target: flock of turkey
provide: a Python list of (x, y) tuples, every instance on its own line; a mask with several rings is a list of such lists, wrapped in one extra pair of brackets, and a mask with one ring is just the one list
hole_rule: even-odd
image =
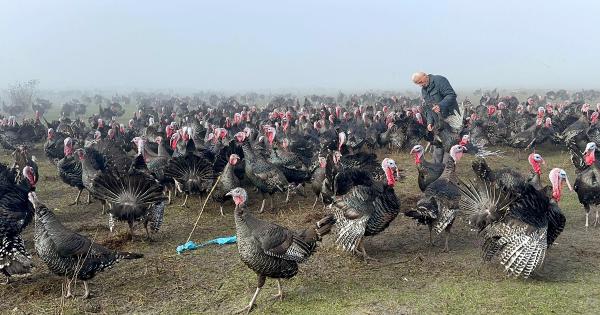
[[(219, 205), (223, 216), (229, 199), (233, 201), (238, 247), (241, 260), (258, 275), (257, 291), (244, 311), (250, 312), (266, 278), (278, 279), (279, 297), (283, 297), (280, 280), (294, 276), (302, 262), (313, 254), (319, 241), (329, 232), (340, 249), (360, 255), (365, 261), (375, 259), (367, 254), (363, 239), (383, 232), (401, 211), (401, 199), (394, 188), (398, 185), (418, 185), (423, 196), (403, 214), (429, 227), (431, 241), (434, 234), (446, 234), (445, 251), (449, 250), (448, 237), (456, 217), (463, 216), (482, 239), (482, 255), (485, 261), (496, 257), (510, 275), (528, 277), (542, 264), (546, 252), (564, 229), (566, 220), (558, 204), (565, 188), (574, 189), (585, 210), (587, 228), (591, 207), (600, 204), (600, 172), (595, 156), (600, 135), (600, 105), (593, 107), (583, 101), (585, 94), (575, 101), (557, 91), (544, 97), (532, 96), (521, 104), (515, 97), (483, 96), (477, 105), (465, 100), (452, 116), (438, 119), (432, 133), (424, 125), (425, 107), (417, 98), (365, 95), (339, 99), (314, 96), (303, 100), (285, 97), (275, 98), (262, 108), (252, 105), (250, 97), (240, 98), (209, 99), (210, 104), (189, 98), (139, 98), (138, 109), (126, 124), (118, 123), (125, 110), (116, 102), (85, 120), (72, 115), (82, 113), (71, 108), (55, 121), (47, 121), (39, 110), (31, 120), (0, 116), (0, 145), (13, 155), (14, 163), (9, 166), (0, 163), (0, 270), (8, 282), (12, 276), (29, 274), (33, 266), (31, 256), (20, 234), (33, 220), (35, 252), (54, 274), (82, 280), (88, 297), (88, 280), (121, 260), (142, 258), (142, 254), (115, 251), (95, 243), (89, 237), (70, 231), (36, 195), (36, 185), (40, 177), (35, 158), (28, 149), (42, 142), (46, 158), (55, 165), (61, 181), (77, 190), (73, 203), (99, 202), (111, 232), (118, 222), (127, 222), (131, 239), (135, 236), (134, 227), (140, 222), (148, 239), (161, 228), (164, 214), (180, 193), (184, 207), (189, 197), (209, 198)], [(309, 189), (314, 193), (313, 211), (320, 202), (322, 219), (299, 232), (259, 219), (268, 199), (271, 211), (276, 209), (275, 195), (281, 195), (287, 203), (295, 194), (307, 195)], [(485, 159), (502, 153), (485, 149), (488, 145), (512, 147), (527, 153), (532, 174), (522, 174), (512, 169), (491, 169)], [(545, 141), (570, 150), (576, 176), (572, 186), (564, 169), (553, 168), (545, 176), (541, 170), (546, 161), (534, 148)], [(402, 150), (414, 156), (418, 183), (407, 182), (393, 159), (380, 155)], [(456, 172), (465, 153), (477, 156), (472, 164), (475, 180), (460, 179)], [(443, 147), (449, 157), (441, 163), (429, 162), (424, 155), (431, 146)], [(263, 204), (257, 212), (246, 208), (248, 194), (258, 192)], [(600, 219), (596, 211), (594, 225)], [(69, 286), (65, 295), (72, 296)]]

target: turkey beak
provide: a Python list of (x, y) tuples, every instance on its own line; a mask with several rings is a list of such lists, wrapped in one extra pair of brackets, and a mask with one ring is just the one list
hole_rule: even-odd
[(224, 195), (226, 196), (232, 196), (233, 195), (233, 191), (234, 190), (230, 191), (229, 192)]
[(570, 191), (573, 191), (573, 189), (569, 181), (568, 177), (564, 177), (566, 178), (564, 179)]
[(396, 166), (392, 168), (394, 169), (396, 176), (396, 180), (400, 180), (400, 175), (399, 168)]

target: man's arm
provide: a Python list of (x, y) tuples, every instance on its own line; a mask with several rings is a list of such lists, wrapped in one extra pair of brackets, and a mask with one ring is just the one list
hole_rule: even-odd
[(455, 92), (448, 80), (444, 77), (439, 76), (436, 82), (436, 86), (439, 90), (440, 94), (444, 96), (442, 100), (440, 101), (439, 105), (442, 112), (446, 113), (448, 112), (448, 108), (451, 104), (455, 102), (457, 97)]

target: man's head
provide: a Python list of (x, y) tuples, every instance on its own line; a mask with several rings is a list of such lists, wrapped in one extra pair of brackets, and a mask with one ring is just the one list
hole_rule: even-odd
[(423, 72), (415, 72), (411, 77), (412, 82), (422, 87), (427, 87), (429, 83), (429, 78), (427, 74)]

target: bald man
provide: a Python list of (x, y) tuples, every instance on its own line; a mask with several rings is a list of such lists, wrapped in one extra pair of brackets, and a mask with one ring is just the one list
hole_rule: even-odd
[[(440, 75), (427, 74), (423, 72), (417, 72), (413, 74), (411, 78), (413, 82), (421, 87), (422, 96), (425, 101), (426, 105), (424, 109), (427, 122), (427, 128), (429, 131), (433, 131), (436, 120), (437, 122), (438, 117), (442, 119), (446, 118), (459, 108), (456, 100), (457, 96), (454, 90), (447, 79)], [(434, 163), (441, 163), (447, 153), (443, 151), (443, 148), (436, 147), (434, 150)]]
[(442, 118), (446, 118), (456, 110), (458, 109), (458, 104), (456, 100), (457, 96), (454, 90), (447, 79), (440, 75), (427, 74), (423, 72), (415, 72), (411, 78), (413, 82), (421, 87), (422, 96), (426, 103), (431, 106), (431, 108), (434, 112), (442, 114)]

